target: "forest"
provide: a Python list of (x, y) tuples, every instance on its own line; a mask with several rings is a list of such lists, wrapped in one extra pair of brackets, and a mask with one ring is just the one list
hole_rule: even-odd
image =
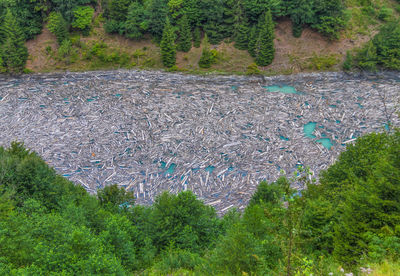
[[(136, 205), (133, 194), (114, 184), (98, 191), (97, 195), (90, 195), (81, 187), (56, 174), (36, 153), (24, 148), (23, 144), (14, 142), (7, 148), (0, 148), (0, 275), (84, 275), (105, 274), (112, 275), (329, 275), (344, 275), (351, 272), (355, 275), (397, 275), (400, 268), (400, 131), (392, 133), (369, 134), (358, 139), (354, 145), (349, 145), (333, 165), (321, 174), (317, 182), (307, 169), (301, 167), (292, 175), (283, 175), (273, 183), (261, 182), (244, 211), (231, 210), (223, 216), (218, 216), (213, 208), (205, 205), (189, 190), (176, 195), (165, 192), (159, 195), (151, 206)], [(302, 183), (306, 189), (298, 191), (291, 187), (295, 183)]]
[[(344, 70), (358, 69), (363, 70), (394, 69), (400, 70), (400, 47), (399, 24), (396, 11), (384, 5), (380, 6), (372, 1), (359, 0), (355, 1), (329, 0), (310, 1), (296, 0), (169, 0), (102, 0), (98, 2), (93, 0), (0, 0), (0, 72), (23, 72), (28, 58), (28, 52), (24, 43), (41, 33), (44, 24), (57, 37), (58, 47), (55, 57), (67, 63), (74, 62), (77, 58), (77, 52), (82, 46), (73, 34), (87, 36), (96, 24), (103, 27), (106, 33), (120, 35), (136, 42), (151, 36), (153, 42), (160, 47), (162, 64), (168, 68), (176, 69), (176, 52), (187, 52), (194, 47), (202, 47), (202, 53), (197, 65), (201, 68), (210, 68), (219, 57), (219, 53), (209, 45), (218, 45), (223, 41), (232, 42), (235, 48), (248, 52), (254, 60), (248, 73), (259, 73), (258, 67), (264, 67), (271, 64), (276, 50), (274, 46), (274, 30), (277, 20), (288, 17), (292, 23), (292, 33), (294, 37), (300, 37), (304, 28), (309, 26), (331, 40), (338, 40), (356, 14), (351, 13), (348, 8), (352, 6), (360, 6), (363, 15), (370, 20), (379, 20), (382, 30), (363, 46), (347, 54), (347, 58), (343, 65)], [(105, 54), (105, 44), (97, 43), (90, 49), (83, 49), (85, 59), (99, 58), (103, 63), (112, 63), (127, 67), (130, 62), (130, 57), (123, 53)], [(45, 48), (49, 54), (53, 49)]]

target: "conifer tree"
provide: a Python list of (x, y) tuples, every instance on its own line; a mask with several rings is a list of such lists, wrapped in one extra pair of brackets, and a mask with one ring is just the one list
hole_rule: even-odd
[(158, 44), (161, 40), (162, 36), (164, 27), (166, 22), (165, 21), (166, 16), (167, 18), (168, 11), (167, 0), (151, 0), (149, 6), (149, 26), (148, 28), (154, 39)]
[(213, 62), (214, 62), (214, 58), (213, 54), (210, 49), (210, 45), (208, 41), (208, 37), (206, 33), (205, 36), (203, 40), (203, 48), (201, 57), (199, 61), (199, 67), (204, 68), (210, 68)]
[(234, 37), (235, 45), (234, 43), (235, 48), (236, 48), (240, 50), (246, 50), (248, 47), (249, 41), (249, 33), (248, 35), (249, 29), (247, 19), (244, 15), (242, 4), (242, 1), (239, 0), (236, 5), (235, 10), (235, 14), (234, 33)]
[(201, 44), (201, 32), (199, 27), (196, 27), (193, 34), (194, 46), (194, 47), (199, 48)]
[(2, 58), (4, 67), (6, 67), (8, 72), (20, 72), (24, 69), (28, 56), (28, 51), (24, 43), (24, 35), (11, 11), (8, 8), (3, 22), (2, 30), (4, 37), (4, 42), (0, 49), (0, 57)]
[(163, 65), (169, 68), (175, 65), (176, 63), (176, 47), (174, 41), (175, 43), (175, 36), (173, 28), (170, 23), (169, 19), (167, 17), (160, 45), (161, 49), (161, 54)]
[(248, 50), (249, 54), (253, 57), (256, 57), (256, 50), (258, 34), (257, 28), (256, 24), (255, 26), (254, 24), (250, 30), (250, 32), (248, 42)]
[(177, 46), (177, 50), (185, 52), (191, 51), (190, 50), (192, 46), (192, 40), (191, 29), (186, 15), (185, 15), (180, 19), (179, 24), (179, 38)]
[(274, 56), (275, 52), (273, 38), (274, 40), (274, 24), (272, 20), (271, 12), (268, 10), (265, 15), (265, 19), (261, 26), (258, 37), (256, 51), (256, 64), (260, 66), (266, 66), (272, 63)]
[(223, 35), (224, 38), (228, 37), (232, 37), (234, 35), (234, 31), (233, 27), (235, 23), (235, 15), (236, 11), (235, 10), (235, 6), (236, 0), (223, 0), (223, 21), (221, 25), (221, 31)]

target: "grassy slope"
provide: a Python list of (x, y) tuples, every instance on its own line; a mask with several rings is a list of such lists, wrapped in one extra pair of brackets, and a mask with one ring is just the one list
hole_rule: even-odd
[[(382, 22), (377, 19), (382, 5), (394, 10), (393, 16), (398, 17), (400, 6), (395, 0), (372, 0), (373, 8), (369, 14), (356, 4), (358, 0), (347, 0), (349, 23), (347, 28), (342, 32), (341, 39), (337, 41), (331, 41), (313, 30), (308, 28), (304, 30), (300, 38), (292, 37), (291, 22), (287, 19), (281, 19), (277, 24), (275, 30), (275, 43), (276, 53), (274, 61), (271, 65), (260, 69), (266, 74), (288, 74), (307, 71), (330, 70), (340, 70), (346, 51), (358, 47), (370, 39), (377, 31)], [(125, 68), (141, 68), (162, 69), (159, 48), (151, 42), (150, 38), (139, 41), (133, 41), (117, 35), (110, 35), (105, 33), (99, 21), (95, 19), (94, 27), (89, 37), (79, 37), (79, 35), (73, 35), (74, 46), (70, 58), (58, 58), (57, 51), (58, 46), (54, 37), (45, 27), (42, 33), (33, 40), (26, 42), (30, 55), (27, 66), (28, 69), (34, 72), (47, 72), (67, 70), (74, 71)], [(216, 72), (233, 73), (241, 74), (246, 73), (247, 67), (254, 61), (246, 51), (241, 51), (234, 48), (232, 43), (224, 42), (214, 47), (220, 53), (218, 61), (211, 69), (200, 69), (197, 64), (201, 54), (201, 48), (194, 48), (188, 53), (177, 52), (177, 65), (180, 70), (196, 73)], [(106, 59), (91, 55), (90, 51), (96, 43), (102, 43), (108, 46), (104, 51)], [(126, 53), (126, 57), (118, 60), (118, 54)]]

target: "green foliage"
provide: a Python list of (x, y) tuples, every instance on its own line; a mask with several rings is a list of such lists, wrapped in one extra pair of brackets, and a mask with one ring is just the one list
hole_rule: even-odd
[(235, 44), (234, 45), (237, 49), (241, 50), (245, 50), (248, 48), (249, 36), (249, 28), (247, 20), (243, 13), (242, 1), (238, 1), (235, 8), (235, 15), (236, 15), (234, 19), (234, 30), (233, 32)]
[(174, 31), (170, 23), (168, 18), (167, 18), (163, 33), (162, 38), (160, 45), (161, 51), (161, 56), (164, 67), (165, 66), (169, 68), (175, 65), (176, 63), (176, 55), (175, 36)]
[(185, 52), (189, 52), (192, 46), (192, 38), (191, 29), (186, 15), (184, 15), (180, 20), (178, 25), (179, 31), (179, 36), (177, 46), (177, 50)]
[(258, 35), (258, 31), (256, 25), (253, 25), (250, 31), (249, 38), (248, 46), (248, 50), (249, 54), (253, 57), (256, 57), (257, 52), (256, 50)]
[(49, 15), (48, 23), (47, 27), (51, 33), (52, 33), (56, 36), (58, 44), (61, 45), (63, 41), (67, 39), (68, 37), (68, 26), (61, 13), (53, 12)]
[(129, 6), (127, 19), (125, 23), (125, 33), (128, 38), (137, 40), (142, 38), (145, 32), (149, 27), (149, 23), (147, 19), (148, 16), (146, 11), (143, 5), (138, 2), (134, 2)]
[(165, 24), (166, 23), (166, 19), (168, 15), (167, 0), (150, 0), (149, 9), (149, 30), (152, 35), (157, 43), (161, 41)]
[(344, 69), (342, 70), (348, 71), (352, 69), (354, 64), (353, 59), (353, 57), (351, 53), (349, 52), (351, 51), (347, 51), (346, 53), (346, 57), (342, 67)]
[(246, 71), (246, 75), (257, 75), (261, 74), (261, 72), (256, 63), (253, 63), (248, 66)]
[(153, 238), (153, 243), (159, 250), (164, 249), (172, 243), (176, 248), (185, 249), (196, 251), (205, 249), (213, 243), (218, 236), (219, 230), (218, 220), (214, 209), (205, 205), (199, 200), (198, 201), (192, 192), (188, 191), (179, 193), (177, 196), (166, 193), (161, 194), (155, 201), (150, 219), (151, 230), (151, 235)]
[(193, 37), (193, 41), (194, 47), (199, 48), (201, 44), (201, 32), (199, 27), (196, 27), (194, 30)]
[(266, 66), (272, 63), (274, 56), (275, 52), (274, 43), (274, 24), (272, 20), (271, 12), (268, 10), (265, 15), (265, 20), (264, 18), (260, 19), (260, 29), (256, 46), (256, 55), (255, 60), (257, 65), (262, 66)]
[[(97, 197), (91, 196), (82, 188), (57, 175), (38, 155), (24, 148), (22, 144), (14, 143), (7, 149), (0, 147), (0, 270), (2, 274), (18, 274), (39, 275), (43, 274), (84, 275), (108, 274), (115, 275), (139, 274), (172, 275), (252, 275), (341, 275), (339, 263), (355, 273), (363, 263), (378, 263), (376, 271), (387, 271), (383, 275), (396, 270), (400, 254), (400, 138), (400, 131), (392, 133), (372, 134), (357, 139), (355, 145), (348, 145), (345, 152), (341, 153), (336, 163), (320, 174), (320, 183), (311, 182), (309, 171), (301, 168), (290, 178), (282, 177), (272, 183), (261, 182), (243, 213), (232, 210), (220, 219), (213, 208), (205, 205), (192, 192), (187, 191), (174, 195), (165, 192), (158, 196), (152, 206), (135, 206), (124, 208), (124, 202), (133, 203), (133, 195), (115, 185), (99, 190)], [(108, 47), (99, 44), (92, 48), (93, 54), (100, 55)], [(300, 192), (293, 188), (293, 183), (304, 189)]]
[(22, 32), (14, 15), (12, 14), (10, 9), (7, 9), (2, 28), (3, 42), (0, 46), (0, 57), (2, 60), (0, 67), (4, 67), (9, 72), (13, 73), (17, 73), (22, 72), (25, 66), (28, 56), (28, 52), (26, 47), (24, 43), (24, 36)]
[(390, 8), (385, 7), (387, 6), (382, 6), (380, 10), (379, 9), (378, 17), (380, 20), (388, 22), (386, 21), (388, 21), (392, 18), (393, 14), (393, 10)]
[(92, 7), (88, 6), (82, 6), (75, 8), (73, 12), (74, 16), (71, 26), (76, 29), (80, 30), (85, 35), (89, 35), (90, 30), (92, 21), (93, 13), (94, 15), (94, 10)]
[(292, 32), (293, 36), (297, 38), (301, 37), (302, 32), (303, 30), (303, 26), (301, 24), (297, 24), (293, 23), (292, 28)]
[(318, 70), (328, 70), (332, 68), (335, 65), (339, 63), (339, 59), (338, 59), (337, 55), (333, 54), (329, 55), (317, 55), (314, 53), (312, 59), (311, 57), (309, 63), (308, 67), (311, 69)]
[(214, 51), (210, 50), (210, 46), (208, 41), (208, 37), (206, 33), (205, 36), (203, 40), (203, 45), (202, 54), (198, 63), (200, 68), (210, 68), (213, 63), (215, 62), (216, 56), (216, 52), (212, 52)]
[(371, 71), (375, 71), (377, 67), (377, 57), (376, 48), (372, 41), (369, 41), (358, 53), (356, 57), (356, 61), (358, 66), (362, 69), (368, 70)]
[(102, 189), (98, 190), (97, 195), (101, 205), (104, 207), (109, 208), (124, 207), (128, 207), (134, 204), (134, 196), (132, 192), (127, 192), (124, 188), (120, 188), (119, 189), (117, 185), (109, 185), (111, 186), (107, 186)]

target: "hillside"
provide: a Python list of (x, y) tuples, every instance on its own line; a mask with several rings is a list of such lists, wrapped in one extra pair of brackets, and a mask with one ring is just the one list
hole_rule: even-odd
[[(46, 47), (51, 46), (54, 56), (57, 46), (56, 38), (45, 26), (42, 33), (26, 44), (29, 52), (29, 56), (26, 68), (34, 72), (50, 72), (59, 70), (80, 71), (98, 69), (118, 69), (120, 65), (113, 62), (102, 64), (95, 61), (89, 61), (84, 58), (84, 49), (92, 47), (97, 43), (105, 43), (108, 47), (107, 51), (111, 54), (117, 52), (127, 53), (131, 58), (127, 64), (121, 66), (126, 68), (163, 69), (159, 48), (149, 38), (138, 42), (118, 35), (107, 34), (102, 27), (94, 28), (91, 34), (87, 37), (80, 37), (78, 57), (70, 65), (58, 60), (46, 51)], [(341, 64), (345, 57), (346, 51), (362, 45), (370, 39), (370, 35), (357, 34), (349, 38), (343, 38), (339, 40), (330, 40), (309, 27), (305, 29), (299, 39), (292, 36), (292, 22), (288, 19), (282, 19), (277, 22), (275, 29), (276, 37), (274, 41), (276, 52), (273, 63), (269, 66), (261, 69), (270, 74), (287, 74), (319, 70), (341, 70)], [(232, 42), (228, 43), (223, 42), (213, 46), (221, 55), (220, 60), (209, 69), (200, 69), (197, 63), (202, 53), (202, 47), (197, 48), (193, 47), (188, 53), (177, 52), (177, 66), (180, 70), (202, 72), (212, 71), (244, 74), (248, 66), (254, 62), (253, 58), (245, 51), (239, 50), (234, 47)], [(324, 59), (328, 60), (322, 66), (326, 68), (317, 68), (320, 59), (324, 63)], [(372, 35), (376, 31), (371, 31)]]
[[(0, 13), (0, 24), (11, 25), (0, 37), (0, 45), (4, 44), (4, 54), (0, 61), (0, 71), (17, 71), (23, 68), (8, 70), (8, 66), (25, 66), (26, 54), (22, 48), (19, 53), (6, 55), (5, 53), (24, 46), (15, 43), (8, 51), (5, 44), (8, 34), (16, 34), (9, 39), (26, 40), (28, 55), (25, 72), (79, 71), (105, 69), (128, 68), (163, 69), (200, 73), (212, 72), (246, 74), (265, 74), (272, 75), (325, 70), (334, 71), (341, 70), (345, 59), (354, 56), (344, 67), (349, 68), (373, 70), (373, 66), (365, 65), (362, 57), (368, 54), (361, 49), (378, 33), (381, 26), (395, 22), (399, 16), (400, 4), (392, 0), (354, 1), (348, 0), (344, 2), (340, 0), (303, 3), (297, 0), (268, 2), (249, 0), (243, 0), (236, 2), (229, 0), (205, 1), (200, 4), (196, 0), (182, 1), (147, 0), (138, 2), (127, 0), (122, 1), (106, 0), (97, 2), (86, 0), (73, 0), (70, 7), (54, 2), (32, 2), (19, 6), (13, 2), (0, 4), (4, 7)], [(162, 51), (160, 45), (165, 25), (165, 18), (169, 18), (173, 38), (172, 47), (173, 66), (163, 64)], [(271, 37), (273, 46), (259, 45), (261, 28), (268, 25), (263, 17), (268, 11), (272, 16), (273, 22)], [(396, 69), (397, 65), (386, 64), (379, 56), (387, 54), (377, 48), (376, 61), (378, 68)], [(264, 61), (259, 60), (262, 46), (268, 51), (271, 56)], [(203, 54), (209, 55), (209, 65), (199, 67), (199, 62)], [(19, 55), (18, 61), (13, 63), (7, 58)], [(398, 42), (394, 42), (388, 47), (398, 48)], [(206, 35), (211, 46), (204, 45)], [(10, 19), (6, 18), (6, 10), (10, 10)], [(395, 61), (399, 57), (395, 53)]]

